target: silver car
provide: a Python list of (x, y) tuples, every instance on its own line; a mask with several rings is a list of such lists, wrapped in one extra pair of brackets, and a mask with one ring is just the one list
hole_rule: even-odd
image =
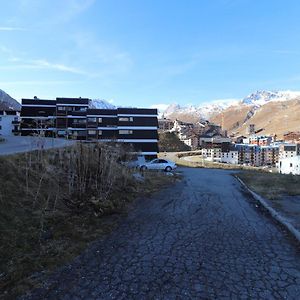
[(151, 161), (143, 164), (140, 164), (140, 170), (148, 170), (146, 169), (153, 170), (163, 170), (167, 172), (169, 172), (177, 168), (177, 165), (173, 162), (168, 160), (162, 159), (155, 159)]

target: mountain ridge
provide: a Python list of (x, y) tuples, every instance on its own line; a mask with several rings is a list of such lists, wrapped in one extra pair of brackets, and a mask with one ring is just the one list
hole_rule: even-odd
[(8, 94), (1, 89), (0, 90), (0, 109), (3, 110), (15, 110), (20, 111), (21, 109), (21, 105), (18, 101), (13, 98)]

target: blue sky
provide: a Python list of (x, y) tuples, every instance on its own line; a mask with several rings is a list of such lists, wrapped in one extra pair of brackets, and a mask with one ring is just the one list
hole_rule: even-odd
[(149, 106), (176, 102), (183, 105), (190, 104), (199, 104), (220, 99), (241, 98), (258, 89), (277, 90), (300, 90), (300, 1), (293, 0), (116, 0), (11, 0), (1, 2), (0, 35), (0, 88), (19, 100), (23, 97), (53, 98), (59, 96), (99, 98), (113, 101), (114, 105), (150, 107)]

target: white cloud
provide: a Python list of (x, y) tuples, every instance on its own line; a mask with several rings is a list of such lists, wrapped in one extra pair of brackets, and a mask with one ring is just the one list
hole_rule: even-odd
[(16, 62), (18, 64), (13, 64), (5, 66), (0, 66), (0, 70), (8, 70), (29, 69), (47, 69), (54, 70), (71, 73), (76, 74), (84, 75), (88, 75), (88, 73), (80, 69), (70, 66), (68, 66), (64, 64), (57, 63), (53, 63), (43, 59), (33, 60), (25, 60), (15, 57), (9, 60), (12, 62)]
[(0, 25), (0, 31), (25, 31), (25, 28), (17, 27), (1, 27)]

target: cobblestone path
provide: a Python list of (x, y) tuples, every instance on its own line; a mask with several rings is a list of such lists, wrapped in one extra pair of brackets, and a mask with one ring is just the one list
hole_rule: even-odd
[(273, 222), (271, 218), (263, 213), (243, 191), (237, 180), (224, 170), (193, 169), (183, 168), (182, 170), (185, 177), (183, 181), (149, 199), (141, 199), (116, 231), (104, 239), (95, 243), (70, 265), (60, 270), (48, 279), (44, 288), (35, 291), (22, 299), (300, 299), (300, 255), (299, 248), (278, 225)]

